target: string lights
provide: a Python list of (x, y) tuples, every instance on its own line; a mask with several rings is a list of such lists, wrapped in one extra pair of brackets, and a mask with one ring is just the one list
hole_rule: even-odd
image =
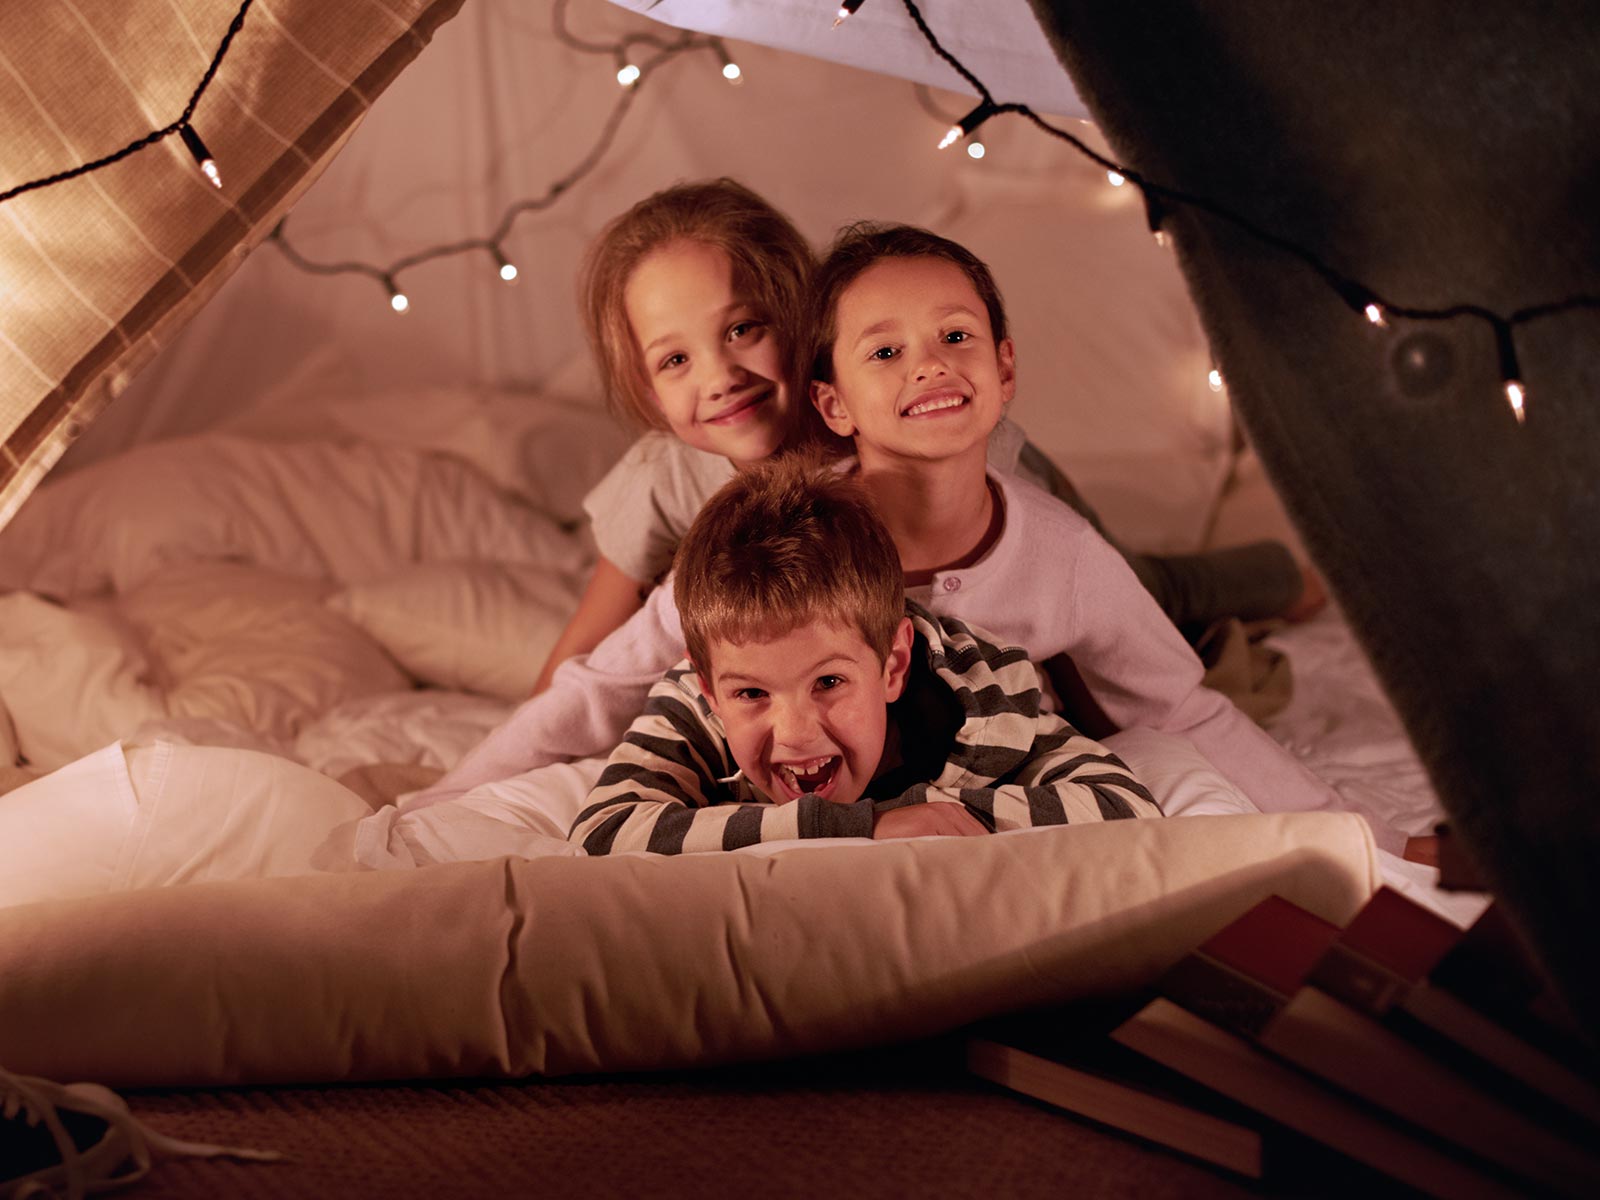
[(220, 169), (192, 123), (196, 108), (212, 81), (235, 36), (241, 28), (254, 0), (243, 0), (205, 71), (177, 120), (145, 135), (114, 152), (81, 165), (16, 185), (0, 193), (0, 203), (4, 203), (20, 195), (88, 174), (118, 162), (147, 147), (177, 134), (206, 178), (217, 188), (222, 188)]
[[(1507, 403), (1519, 424), (1525, 421), (1527, 393), (1515, 347), (1515, 328), (1535, 320), (1580, 309), (1600, 309), (1600, 296), (1584, 295), (1522, 307), (1506, 314), (1470, 302), (1430, 308), (1400, 304), (1332, 267), (1307, 248), (1261, 227), (1218, 201), (1159, 183), (1100, 154), (1075, 135), (1044, 120), (1027, 105), (997, 102), (985, 84), (939, 42), (914, 0), (902, 2), (925, 41), (980, 97), (978, 105), (949, 127), (939, 145), (942, 150), (965, 139), (969, 155), (979, 159), (986, 151), (974, 135), (985, 122), (1003, 113), (1016, 113), (1044, 132), (1067, 143), (1105, 171), (1112, 186), (1136, 185), (1145, 200), (1149, 229), (1159, 244), (1166, 244), (1164, 221), (1172, 208), (1182, 205), (1226, 222), (1255, 239), (1296, 258), (1320, 276), (1355, 313), (1380, 330), (1396, 319), (1430, 323), (1470, 316), (1488, 323), (1495, 336), (1500, 377)], [(556, 39), (579, 53), (608, 56), (615, 64), (621, 93), (590, 151), (567, 174), (549, 185), (544, 194), (511, 203), (490, 235), (428, 247), (383, 266), (357, 261), (319, 263), (302, 256), (287, 240), (285, 219), (268, 235), (292, 265), (313, 275), (363, 274), (379, 282), (396, 312), (407, 312), (411, 302), (397, 281), (400, 273), (425, 262), (457, 254), (487, 252), (505, 283), (516, 281), (518, 269), (505, 253), (504, 244), (518, 215), (548, 208), (600, 163), (642, 82), (666, 61), (690, 51), (710, 50), (729, 84), (742, 84), (743, 74), (721, 39), (684, 32), (670, 39), (634, 30), (616, 42), (592, 43), (572, 35), (564, 21), (569, 0), (553, 0), (552, 17)], [(242, 0), (204, 73), (177, 119), (100, 158), (0, 191), (0, 202), (99, 170), (176, 134), (206, 179), (219, 190), (223, 185), (221, 169), (194, 124), (195, 113), (254, 2)], [(865, 0), (841, 0), (834, 27), (859, 10)], [(1221, 375), (1211, 372), (1211, 387), (1221, 389)]]
[(843, 0), (837, 12), (832, 28), (836, 28), (848, 18), (859, 10), (865, 0)]
[(220, 173), (213, 157), (201, 138), (191, 125), (183, 124), (178, 131), (181, 139), (196, 161), (204, 175), (218, 188), (222, 187)]
[[(425, 263), (461, 254), (487, 253), (497, 268), (499, 278), (508, 284), (517, 280), (520, 271), (504, 250), (516, 220), (521, 214), (548, 209), (601, 163), (642, 84), (665, 63), (686, 53), (709, 50), (719, 63), (722, 77), (734, 86), (743, 82), (743, 74), (721, 39), (684, 32), (667, 39), (645, 32), (631, 32), (615, 43), (591, 42), (572, 34), (565, 23), (567, 0), (557, 0), (551, 9), (555, 38), (577, 53), (610, 58), (618, 66), (617, 78), (621, 90), (593, 145), (571, 171), (549, 184), (542, 195), (520, 199), (509, 205), (490, 234), (427, 247), (394, 260), (385, 266), (352, 260), (320, 263), (305, 256), (289, 241), (287, 216), (267, 235), (293, 267), (313, 275), (365, 275), (382, 285), (396, 314), (410, 311), (410, 299), (398, 284), (399, 275)], [(642, 47), (649, 55), (637, 54)]]
[[(980, 105), (947, 132), (940, 149), (972, 135), (983, 122), (1002, 113), (1016, 113), (1049, 135), (1064, 141), (1107, 172), (1108, 183), (1119, 187), (1132, 182), (1145, 197), (1152, 233), (1165, 245), (1162, 223), (1169, 208), (1182, 204), (1226, 222), (1255, 239), (1295, 257), (1318, 274), (1353, 310), (1376, 328), (1386, 328), (1394, 317), (1414, 321), (1441, 321), (1470, 316), (1487, 322), (1494, 331), (1504, 395), (1517, 423), (1524, 423), (1527, 392), (1515, 351), (1515, 327), (1538, 319), (1581, 309), (1600, 309), (1600, 296), (1583, 294), (1557, 301), (1522, 307), (1506, 315), (1472, 302), (1433, 308), (1403, 305), (1381, 296), (1372, 288), (1343, 274), (1305, 247), (1265, 229), (1217, 201), (1149, 180), (1136, 170), (1105, 157), (1070, 132), (1046, 121), (1025, 104), (998, 103), (983, 82), (939, 42), (914, 0), (903, 0), (906, 10), (927, 44), (980, 96)], [(1213, 368), (1208, 381), (1213, 390), (1222, 390), (1222, 376)]]

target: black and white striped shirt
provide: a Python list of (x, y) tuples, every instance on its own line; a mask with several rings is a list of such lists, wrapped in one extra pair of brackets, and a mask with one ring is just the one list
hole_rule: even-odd
[(889, 707), (900, 733), (904, 765), (878, 775), (861, 800), (849, 805), (809, 796), (776, 805), (752, 786), (733, 759), (720, 721), (711, 709), (687, 660), (671, 669), (651, 690), (646, 706), (615, 750), (568, 836), (592, 854), (642, 850), (664, 854), (731, 849), (764, 841), (825, 837), (871, 837), (875, 812), (930, 801), (957, 801), (994, 832), (1041, 825), (1160, 816), (1152, 795), (1114, 754), (1053, 714), (1040, 711), (1041, 692), (1035, 667), (1019, 648), (995, 646), (955, 618), (937, 618), (908, 602), (915, 633), (912, 668), (903, 697)]

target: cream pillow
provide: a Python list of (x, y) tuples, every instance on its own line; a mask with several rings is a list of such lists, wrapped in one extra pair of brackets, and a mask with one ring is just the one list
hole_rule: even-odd
[(301, 729), (340, 703), (360, 697), (408, 689), (411, 683), (372, 639), (323, 605), (330, 584), (236, 563), (192, 563), (167, 568), (118, 601), (121, 614), (142, 637), (167, 689), (166, 705), (172, 717), (226, 722), (284, 743), (291, 742)]
[(481, 562), (415, 565), (370, 582), (350, 586), (330, 597), (328, 605), (374, 637), (406, 671), (427, 684), (510, 699), (525, 698), (576, 604), (577, 588), (569, 575), (543, 568)]
[(106, 610), (71, 610), (25, 591), (0, 596), (0, 697), (10, 712), (17, 750), (36, 769), (53, 770), (132, 731), (146, 721), (167, 716), (166, 696), (152, 680), (151, 661), (136, 637)]

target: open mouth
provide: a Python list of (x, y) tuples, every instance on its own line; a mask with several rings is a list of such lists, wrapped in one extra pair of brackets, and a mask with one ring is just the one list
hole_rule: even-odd
[(950, 389), (942, 389), (924, 396), (907, 407), (901, 415), (907, 417), (921, 416), (961, 408), (969, 403), (968, 397), (963, 393)]
[(826, 792), (834, 780), (842, 758), (838, 756), (826, 756), (798, 763), (774, 764), (775, 772), (782, 782), (796, 795), (819, 794)]
[(767, 389), (740, 401), (733, 406), (705, 420), (705, 424), (732, 424), (744, 418), (773, 395), (772, 389)]

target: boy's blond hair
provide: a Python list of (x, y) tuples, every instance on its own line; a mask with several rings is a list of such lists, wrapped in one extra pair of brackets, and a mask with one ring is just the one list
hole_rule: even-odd
[(728, 177), (674, 185), (648, 197), (611, 222), (588, 249), (580, 276), (580, 308), (608, 397), (622, 416), (660, 430), (668, 427), (653, 399), (624, 303), (624, 289), (635, 268), (653, 251), (677, 241), (695, 242), (723, 250), (732, 265), (734, 283), (760, 308), (782, 350), (787, 380), (804, 396), (801, 336), (814, 257), (806, 240), (786, 217), (750, 189)]
[(740, 644), (777, 639), (814, 620), (857, 630), (882, 663), (886, 659), (905, 610), (902, 569), (894, 542), (855, 480), (826, 465), (817, 453), (792, 453), (778, 456), (743, 470), (704, 504), (678, 549), (674, 570), (674, 593), (690, 657), (704, 678), (711, 679), (711, 644), (718, 641)]

